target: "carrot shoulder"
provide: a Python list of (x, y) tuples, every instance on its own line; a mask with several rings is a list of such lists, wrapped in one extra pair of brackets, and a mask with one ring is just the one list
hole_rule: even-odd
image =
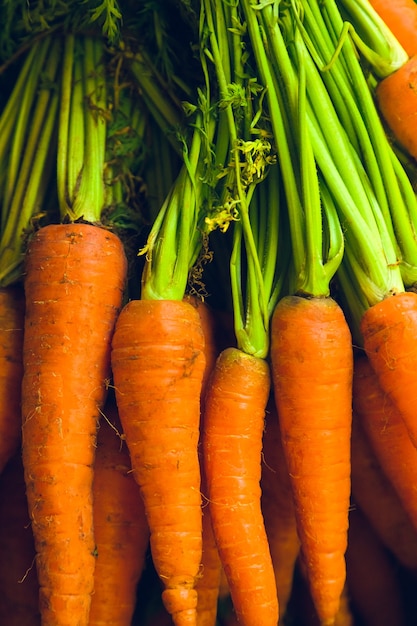
[(417, 397), (417, 294), (413, 292), (403, 292), (387, 298), (367, 309), (362, 318), (361, 327), (365, 351), (378, 378), (379, 384), (397, 408), (405, 422), (412, 441), (417, 448), (417, 423), (415, 417), (415, 408)]
[(345, 581), (346, 572), (344, 556), (346, 550), (350, 491), (350, 452), (351, 406), (353, 358), (350, 332), (342, 311), (332, 298), (308, 298), (288, 295), (279, 301), (272, 316), (271, 335), (271, 352), (273, 383), (282, 436), (282, 443), (293, 490), (297, 523), (301, 546), (301, 552), (316, 610), (323, 624), (334, 624)]
[(213, 529), (220, 556), (228, 582), (234, 607), (240, 623), (244, 626), (276, 626), (278, 619), (278, 605), (274, 574), (260, 503), (261, 453), (265, 411), (270, 389), (270, 379), (269, 368), (266, 361), (248, 354), (236, 348), (227, 348), (219, 355), (208, 389), (205, 402), (203, 442), (203, 455)]
[[(376, 88), (376, 96), (379, 109), (382, 115), (399, 144), (408, 151), (410, 155), (417, 159), (417, 137), (415, 131), (415, 122), (417, 115), (417, 51), (404, 65), (381, 81)], [(417, 43), (417, 38), (414, 32), (414, 37)]]
[(23, 345), (24, 311), (24, 293), (20, 284), (0, 289), (0, 474), (19, 447), (21, 436), (21, 382), (23, 374), (22, 349)]
[(97, 447), (94, 466), (93, 499), (94, 532), (97, 551), (94, 591), (91, 604), (89, 626), (130, 626), (136, 605), (137, 587), (143, 571), (149, 539), (149, 532), (142, 499), (139, 492), (139, 488), (132, 475), (130, 457), (125, 443), (121, 438), (121, 427), (114, 398), (107, 400), (104, 410), (104, 415), (100, 421), (97, 437)]
[(202, 549), (202, 524), (199, 459), (197, 450), (199, 437), (200, 396), (205, 364), (204, 339), (198, 312), (191, 304), (178, 300), (132, 300), (124, 307), (117, 321), (112, 348), (112, 365), (116, 397), (120, 418), (131, 457), (133, 473), (140, 487), (150, 530), (150, 545), (155, 568), (165, 587), (161, 597), (176, 626), (196, 624), (197, 593), (194, 587), (200, 568)]
[(93, 521), (92, 484), (97, 422), (106, 396), (106, 386), (110, 373), (110, 345), (116, 317), (121, 306), (126, 272), (126, 260), (122, 244), (117, 236), (97, 226), (73, 223), (47, 226), (35, 233), (28, 246), (25, 270), (26, 312), (23, 349), (22, 414), (23, 461), (28, 502), (37, 553), (36, 560), (40, 589), (40, 605), (43, 626), (84, 626), (88, 624), (90, 604), (94, 578), (95, 556)]
[(410, 57), (417, 53), (417, 40), (416, 36), (417, 28), (417, 7), (414, 0), (370, 0), (370, 4), (384, 21), (406, 51)]

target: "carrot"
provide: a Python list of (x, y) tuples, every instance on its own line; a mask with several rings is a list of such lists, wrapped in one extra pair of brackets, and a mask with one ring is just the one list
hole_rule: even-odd
[(414, 406), (417, 387), (417, 293), (404, 291), (396, 295), (387, 298), (367, 309), (361, 320), (361, 329), (365, 350), (371, 364), (377, 375), (379, 384), (397, 408), (405, 422), (413, 444), (417, 447), (417, 426), (415, 418)]
[(155, 568), (165, 587), (162, 596), (164, 604), (177, 626), (196, 623), (197, 592), (193, 589), (200, 569), (202, 546), (202, 525), (199, 460), (197, 450), (199, 431), (201, 386), (205, 367), (204, 340), (199, 314), (191, 304), (180, 300), (132, 300), (124, 307), (117, 321), (112, 348), (112, 365), (116, 397), (120, 417), (131, 457), (134, 476), (140, 486), (150, 530), (150, 544)]
[(103, 228), (81, 223), (49, 225), (36, 232), (27, 248), (25, 284), (26, 311), (23, 350), (22, 413), (23, 417), (22, 438), (26, 488), (37, 554), (36, 561), (40, 587), (40, 606), (44, 625), (87, 625), (94, 577), (95, 556), (92, 511), (93, 464), (97, 423), (106, 395), (106, 385), (110, 375), (110, 344), (116, 318), (121, 305), (126, 272), (126, 259), (121, 241), (117, 236)]
[(131, 472), (130, 457), (125, 443), (121, 437), (121, 427), (114, 398), (109, 398), (104, 409), (104, 415), (100, 421), (97, 438), (97, 447), (94, 466), (93, 496), (94, 500), (93, 511), (95, 540), (97, 548), (97, 556), (95, 568), (94, 589), (90, 611), (89, 626), (130, 626), (135, 608), (137, 587), (145, 564), (145, 557), (149, 540), (149, 532), (142, 499), (136, 482)]
[(351, 474), (353, 506), (358, 506), (365, 515), (380, 539), (403, 567), (413, 571), (417, 571), (417, 534), (392, 484), (384, 474), (362, 425), (354, 413), (352, 425), (351, 464)]
[(414, 124), (417, 114), (417, 50), (412, 57), (398, 69), (378, 83), (376, 90), (376, 97), (378, 106), (382, 115), (399, 144), (415, 159), (417, 159), (417, 139), (414, 130)]
[(350, 514), (349, 539), (346, 557), (347, 563), (347, 578), (352, 605), (359, 619), (367, 626), (404, 626), (408, 623), (405, 608), (405, 601), (398, 575), (398, 567), (381, 542), (366, 518), (358, 508), (354, 508)]
[(351, 335), (342, 311), (332, 298), (308, 298), (288, 295), (280, 300), (274, 311), (271, 328), (271, 355), (273, 383), (282, 436), (282, 442), (294, 496), (295, 510), (301, 545), (301, 554), (306, 570), (316, 610), (323, 624), (333, 624), (345, 582), (345, 567), (344, 554), (346, 549), (350, 490), (350, 448), (352, 375), (353, 365)]
[(414, 0), (369, 0), (370, 4), (391, 30), (410, 57), (417, 53), (417, 41), (416, 37), (417, 27), (417, 7)]
[(21, 437), (21, 408), (20, 404), (21, 396), (20, 390), (23, 373), (22, 351), (23, 341), (24, 313), (24, 294), (22, 285), (18, 284), (0, 289), (0, 475), (7, 463), (18, 450)]
[(10, 626), (40, 626), (41, 622), (38, 605), (39, 586), (36, 574), (34, 541), (29, 518), (22, 464), (20, 452), (17, 452), (9, 461), (0, 477), (0, 623)]
[(275, 575), (276, 585), (280, 610), (280, 615), (284, 618), (292, 589), (294, 570), (300, 547), (296, 524), (293, 500), (287, 466), (285, 460), (282, 445), (280, 427), (274, 400), (272, 396), (268, 403), (266, 413), (265, 428), (263, 436), (263, 459), (261, 481), (262, 494), (261, 499), (262, 509)]
[(278, 619), (278, 605), (274, 574), (260, 504), (261, 450), (265, 411), (270, 385), (269, 368), (265, 360), (248, 354), (237, 348), (226, 348), (218, 357), (205, 400), (203, 443), (203, 456), (213, 528), (220, 556), (227, 578), (235, 611), (241, 624), (249, 626), (266, 625), (276, 626)]
[(355, 360), (353, 386), (353, 407), (358, 419), (359, 419), (383, 471), (394, 487), (417, 532), (417, 498), (414, 487), (417, 479), (417, 451), (410, 438), (405, 423), (393, 404), (381, 388), (375, 373), (366, 357), (359, 358)]

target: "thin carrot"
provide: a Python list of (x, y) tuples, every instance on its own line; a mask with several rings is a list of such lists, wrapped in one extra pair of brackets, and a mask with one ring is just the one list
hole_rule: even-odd
[(271, 336), (271, 354), (274, 389), (282, 436), (283, 447), (293, 489), (296, 514), (301, 545), (301, 553), (307, 572), (313, 600), (323, 624), (333, 624), (345, 582), (345, 570), (344, 555), (347, 543), (348, 512), (350, 493), (350, 442), (353, 359), (350, 332), (342, 311), (332, 298), (306, 298), (288, 295), (280, 300), (272, 317)]
[(410, 570), (417, 572), (417, 535), (415, 529), (398, 496), (392, 484), (382, 470), (371, 445), (360, 421), (354, 413), (352, 425), (351, 464), (352, 499), (352, 505), (360, 508), (367, 518), (382, 542), (402, 565)]
[(415, 159), (417, 159), (417, 139), (414, 130), (414, 125), (417, 114), (417, 50), (412, 57), (401, 67), (378, 83), (376, 90), (376, 97), (378, 106), (382, 115), (399, 144)]
[(23, 289), (21, 283), (0, 289), (0, 475), (7, 463), (18, 450), (21, 438), (21, 382), (23, 374), (22, 347), (23, 343), (24, 311), (25, 304)]
[(414, 486), (417, 479), (417, 451), (410, 438), (404, 421), (396, 408), (381, 388), (375, 373), (366, 356), (355, 359), (353, 385), (353, 407), (358, 420), (359, 419), (383, 471), (394, 487), (417, 532), (417, 498)]
[(291, 594), (295, 566), (300, 548), (295, 516), (294, 506), (289, 477), (282, 446), (281, 433), (275, 403), (273, 397), (268, 401), (263, 438), (263, 458), (261, 482), (262, 497), (261, 497), (262, 511), (273, 563), (280, 610), (280, 614), (284, 620), (288, 603)]
[(41, 622), (38, 604), (39, 588), (35, 564), (35, 547), (30, 522), (26, 497), (22, 463), (20, 452), (17, 452), (9, 461), (0, 478), (0, 623), (10, 626), (40, 626)]
[(175, 624), (195, 624), (196, 616), (197, 594), (194, 587), (200, 569), (202, 545), (202, 530), (199, 462), (197, 448), (199, 436), (200, 396), (205, 364), (204, 351), (204, 338), (198, 312), (191, 304), (180, 300), (132, 300), (124, 307), (117, 321), (112, 348), (112, 365), (117, 403), (122, 424), (131, 456), (133, 472), (141, 490), (150, 529), (150, 543), (155, 568), (164, 585), (162, 599)]
[(205, 471), (207, 478), (209, 503), (215, 537), (228, 581), (233, 604), (240, 623), (246, 626), (276, 626), (278, 619), (278, 608), (274, 574), (260, 504), (261, 451), (265, 409), (269, 394), (270, 380), (269, 369), (266, 361), (248, 354), (236, 348), (227, 348), (219, 355), (210, 383), (206, 398), (203, 440), (203, 454)]
[(37, 553), (36, 561), (40, 588), (40, 606), (44, 625), (87, 625), (94, 576), (95, 558), (92, 511), (93, 464), (97, 423), (106, 395), (106, 383), (110, 376), (110, 343), (116, 317), (121, 306), (126, 272), (126, 259), (120, 238), (105, 229), (86, 224), (60, 224), (43, 227), (32, 237), (27, 249), (25, 284), (26, 308), (23, 353), (24, 372), (22, 381), (23, 455), (28, 502)]
[(370, 4), (391, 30), (410, 57), (417, 53), (417, 41), (416, 37), (417, 27), (417, 7), (414, 0), (369, 0)]
[(89, 621), (89, 626), (130, 626), (136, 605), (137, 587), (145, 565), (145, 557), (149, 541), (149, 531), (142, 500), (138, 486), (131, 472), (130, 456), (125, 443), (121, 437), (122, 433), (114, 398), (112, 397), (107, 400), (99, 426), (97, 437), (97, 447), (94, 466), (93, 499), (94, 532), (97, 551), (94, 585)]

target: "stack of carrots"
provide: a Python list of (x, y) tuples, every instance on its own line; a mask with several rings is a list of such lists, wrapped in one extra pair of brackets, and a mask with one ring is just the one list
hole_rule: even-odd
[(274, 3), (261, 0), (154, 0), (139, 8), (121, 0), (17, 3), (0, 0), (5, 26), (0, 37), (0, 155), (0, 547), (0, 622), (13, 626), (333, 626), (407, 626), (417, 620), (414, 590), (417, 580), (417, 430), (414, 409), (417, 399), (417, 141), (413, 123), (417, 113), (417, 4), (412, 0), (293, 0)]

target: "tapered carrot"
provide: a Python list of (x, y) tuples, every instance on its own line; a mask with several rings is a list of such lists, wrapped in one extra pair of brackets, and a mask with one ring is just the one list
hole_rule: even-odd
[(324, 624), (333, 624), (338, 610), (339, 601), (345, 582), (345, 565), (344, 554), (346, 549), (350, 490), (350, 452), (351, 406), (353, 358), (350, 332), (342, 311), (332, 298), (308, 298), (288, 295), (280, 300), (273, 313), (271, 331), (271, 352), (273, 383), (281, 430), (283, 447), (292, 485), (301, 551), (317, 613)]
[(381, 388), (375, 373), (367, 357), (363, 356), (355, 359), (353, 386), (353, 406), (355, 413), (368, 437), (369, 441), (380, 464), (382, 469), (394, 487), (417, 532), (417, 495), (415, 489), (417, 478), (417, 451), (410, 438), (404, 421), (396, 408)]
[(405, 600), (398, 575), (397, 565), (379, 539), (366, 517), (359, 508), (353, 508), (350, 514), (349, 539), (346, 556), (347, 564), (347, 577), (352, 604), (359, 619), (367, 626), (404, 626), (408, 623), (405, 608)]
[(379, 109), (382, 115), (392, 132), (395, 138), (402, 147), (406, 149), (411, 156), (417, 159), (417, 139), (414, 130), (414, 126), (417, 113), (417, 51), (408, 61), (397, 70), (382, 80), (378, 85), (376, 89), (376, 96)]
[(367, 309), (362, 318), (361, 325), (365, 351), (378, 378), (379, 384), (397, 408), (405, 422), (413, 443), (417, 448), (417, 425), (414, 408), (417, 397), (417, 293), (405, 291), (387, 298)]
[(38, 604), (39, 587), (36, 572), (35, 561), (35, 546), (29, 518), (22, 464), (20, 452), (17, 452), (8, 462), (0, 478), (0, 623), (9, 626), (40, 626), (41, 622)]
[(414, 0), (369, 0), (372, 6), (389, 28), (409, 55), (410, 56), (417, 54), (417, 41), (416, 37), (417, 27), (417, 7)]
[(23, 341), (24, 313), (24, 293), (21, 285), (13, 285), (0, 290), (0, 473), (18, 449), (21, 437), (21, 408), (20, 404), (21, 394), (21, 381), (23, 373), (22, 351)]
[(382, 542), (402, 565), (412, 571), (417, 571), (417, 533), (392, 484), (383, 472), (372, 447), (360, 421), (354, 412), (352, 426), (351, 465), (352, 500), (354, 506), (358, 505), (367, 518)]
[(197, 593), (194, 588), (200, 569), (202, 546), (202, 525), (199, 460), (197, 451), (200, 414), (200, 396), (205, 364), (204, 351), (204, 338), (198, 312), (191, 304), (180, 300), (133, 300), (124, 307), (117, 321), (112, 350), (112, 365), (117, 404), (121, 421), (130, 453), (134, 475), (141, 489), (150, 530), (150, 544), (155, 567), (165, 587), (161, 597), (177, 626), (196, 623)]
[(272, 396), (267, 406), (264, 435), (263, 433), (263, 457), (261, 483), (262, 494), (261, 499), (262, 509), (275, 575), (280, 612), (280, 616), (284, 618), (291, 593), (295, 566), (299, 552), (300, 544), (297, 531), (293, 499), (288, 471), (282, 447), (281, 434), (274, 398)]
[(43, 626), (79, 626), (88, 624), (90, 604), (94, 578), (95, 552), (92, 512), (93, 465), (97, 423), (106, 395), (106, 387), (110, 374), (110, 346), (116, 318), (121, 306), (126, 274), (126, 259), (121, 241), (117, 236), (103, 228), (81, 223), (48, 225), (35, 233), (27, 248), (25, 281), (26, 310), (23, 351), (22, 412), (23, 459), (28, 502), (37, 553), (36, 561), (40, 588), (40, 605)]
[(130, 626), (136, 605), (137, 586), (143, 571), (149, 539), (149, 531), (139, 487), (133, 477), (129, 453), (126, 444), (121, 438), (122, 433), (114, 397), (107, 400), (99, 426), (97, 437), (97, 447), (94, 464), (93, 501), (94, 532), (97, 551), (95, 570), (94, 587), (90, 612), (89, 626)]
[(265, 410), (270, 388), (269, 367), (265, 361), (235, 348), (227, 348), (219, 356), (206, 394), (203, 439), (203, 455), (213, 529), (221, 560), (227, 577), (234, 608), (240, 622), (245, 626), (276, 626), (278, 619), (278, 605), (274, 574), (260, 503), (261, 452)]

